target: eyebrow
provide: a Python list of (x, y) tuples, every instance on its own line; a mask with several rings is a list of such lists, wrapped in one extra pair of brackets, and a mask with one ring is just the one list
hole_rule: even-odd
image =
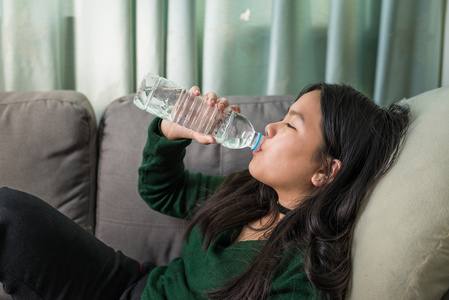
[(305, 119), (303, 114), (300, 112), (293, 110), (290, 109), (290, 106), (287, 113), (288, 114), (299, 117), (302, 121), (303, 123)]

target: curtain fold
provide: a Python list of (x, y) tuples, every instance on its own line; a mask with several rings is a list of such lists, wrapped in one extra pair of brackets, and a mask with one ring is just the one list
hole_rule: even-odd
[(76, 7), (76, 89), (86, 94), (96, 108), (97, 120), (106, 106), (111, 100), (123, 95), (127, 94), (136, 89), (134, 65), (134, 22), (133, 17), (135, 12), (132, 1), (109, 0), (103, 1), (79, 0)]
[(312, 82), (324, 80), (326, 65), (325, 60), (327, 39), (326, 41), (329, 14), (328, 1), (297, 1), (284, 0), (280, 1), (273, 1), (272, 20), (271, 30), (269, 39), (270, 43), (268, 57), (269, 68), (267, 72), (268, 80), (266, 94), (297, 94), (302, 87)]
[[(1, 80), (4, 89), (13, 90), (19, 90), (25, 87), (40, 87), (43, 89), (50, 89), (61, 84), (61, 78), (59, 75), (61, 52), (61, 35), (60, 30), (63, 26), (60, 16), (60, 7), (62, 4), (56, 1), (47, 1), (48, 5), (43, 6), (36, 1), (1, 1), (2, 6), (0, 10), (2, 14), (1, 33), (2, 72), (3, 76)], [(49, 17), (43, 18), (39, 15), (45, 15)]]
[(186, 87), (190, 87), (194, 85), (198, 85), (198, 58), (197, 51), (196, 20), (195, 0), (170, 0), (168, 3), (167, 48), (166, 76), (175, 82)]
[[(331, 2), (328, 37), (326, 64), (326, 72), (325, 81), (338, 83), (343, 82), (355, 86), (364, 93), (371, 96), (373, 93), (373, 88), (372, 83), (374, 82), (379, 33), (380, 1), (376, 0), (367, 0), (363, 1), (351, 0), (337, 0)], [(390, 13), (389, 9), (386, 13)]]
[(418, 0), (402, 1), (394, 1), (384, 0), (382, 4), (381, 23), (375, 85), (374, 99), (381, 104), (385, 105), (405, 97), (410, 97), (419, 93), (439, 86), (440, 78), (439, 70), (442, 63), (441, 58), (441, 39), (444, 22), (444, 17), (441, 13), (442, 1), (422, 1)]
[(393, 63), (391, 54), (393, 50), (393, 43), (394, 41), (391, 37), (389, 33), (393, 31), (396, 12), (397, 3), (394, 1), (384, 1), (382, 6), (382, 10), (380, 18), (380, 33), (379, 38), (378, 57), (378, 61), (376, 69), (376, 74), (374, 90), (374, 99), (377, 99), (378, 102), (384, 95), (384, 90), (386, 89), (386, 85), (389, 81), (384, 81), (384, 77), (388, 78), (389, 70), (389, 66)]
[(264, 87), (266, 83), (267, 65), (267, 58), (271, 20), (271, 1), (259, 1), (255, 0), (241, 1), (208, 0), (206, 4), (204, 27), (204, 35), (202, 81), (203, 91), (215, 91), (219, 94), (245, 94), (264, 93)]
[(137, 81), (141, 80), (145, 74), (149, 71), (162, 76), (166, 76), (165, 65), (166, 52), (167, 20), (167, 8), (165, 0), (156, 0), (152, 1), (144, 0), (137, 0), (136, 5), (136, 63), (136, 75)]
[(272, 23), (270, 32), (268, 60), (267, 83), (266, 94), (281, 94), (285, 93), (286, 86), (291, 79), (292, 73), (296, 73), (293, 67), (289, 58), (293, 58), (295, 51), (290, 36), (284, 33), (294, 31), (295, 27), (295, 14), (288, 0), (282, 0), (273, 2)]
[(90, 99), (99, 118), (103, 110), (113, 99), (135, 91), (144, 74), (149, 71), (165, 76), (186, 87), (199, 84), (203, 92), (214, 91), (220, 95), (297, 94), (304, 85), (318, 81), (345, 83), (352, 85), (383, 105), (449, 83), (449, 37), (446, 0), (229, 0), (136, 0), (130, 1), (108, 0), (0, 0), (0, 90), (34, 90), (73, 89), (82, 92)]
[(442, 63), (440, 69), (441, 76), (440, 85), (445, 86), (449, 85), (449, 22), (447, 18), (444, 18), (444, 16), (449, 16), (449, 6), (447, 1), (442, 1), (442, 13), (444, 22), (443, 26), (442, 39), (443, 41), (441, 45), (441, 57)]

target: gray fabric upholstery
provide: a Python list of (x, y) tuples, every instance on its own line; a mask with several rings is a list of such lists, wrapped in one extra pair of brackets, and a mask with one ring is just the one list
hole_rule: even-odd
[[(147, 127), (152, 117), (147, 113), (132, 105), (132, 97), (126, 97), (111, 104), (105, 112), (100, 123), (99, 136), (99, 155), (97, 209), (97, 219), (96, 236), (107, 244), (122, 251), (126, 254), (141, 261), (166, 261), (169, 257), (173, 257), (181, 242), (175, 242), (181, 238), (184, 226), (183, 222), (172, 218), (164, 217), (152, 211), (140, 197), (137, 190), (138, 175), (137, 170), (141, 162), (142, 150), (146, 140)], [(170, 242), (174, 243), (174, 248), (169, 247)], [(159, 251), (162, 247), (163, 251)]]
[[(141, 153), (146, 140), (148, 126), (153, 117), (149, 114), (139, 109), (132, 104), (133, 94), (113, 102), (106, 110), (100, 123), (99, 138), (99, 155), (96, 236), (109, 245), (141, 261), (149, 260), (158, 264), (166, 264), (180, 253), (183, 233), (186, 227), (186, 222), (162, 215), (152, 210), (140, 199), (137, 190), (138, 168), (141, 162)], [(226, 174), (246, 167), (252, 156), (250, 149), (236, 150), (227, 149), (217, 145), (204, 146), (194, 141), (189, 147), (185, 161), (186, 167), (192, 172), (203, 172), (209, 174)], [(240, 105), (242, 111), (250, 120), (254, 120), (254, 127), (263, 133), (266, 122), (277, 121), (282, 118), (295, 96), (283, 96), (281, 97), (228, 97), (231, 103)]]
[(0, 186), (6, 186), (33, 194), (43, 199), (61, 211), (82, 226), (92, 232), (94, 225), (95, 194), (96, 188), (95, 180), (97, 159), (96, 148), (96, 122), (92, 108), (86, 97), (81, 94), (71, 91), (54, 91), (50, 92), (18, 92), (0, 93), (0, 139), (1, 143), (0, 152)]

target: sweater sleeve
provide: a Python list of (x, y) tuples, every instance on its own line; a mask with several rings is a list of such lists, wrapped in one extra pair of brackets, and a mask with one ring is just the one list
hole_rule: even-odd
[(151, 122), (149, 127), (147, 141), (143, 151), (143, 158), (142, 163), (139, 169), (139, 176), (138, 189), (141, 196), (146, 203), (153, 209), (160, 212), (174, 217), (187, 219), (191, 218), (191, 211), (194, 206), (202, 203), (220, 184), (224, 180), (225, 176), (215, 176), (198, 173), (193, 174), (185, 169), (183, 161), (186, 151), (186, 147), (192, 142), (188, 139), (172, 141), (167, 139), (161, 134), (160, 127), (161, 119), (157, 118)]

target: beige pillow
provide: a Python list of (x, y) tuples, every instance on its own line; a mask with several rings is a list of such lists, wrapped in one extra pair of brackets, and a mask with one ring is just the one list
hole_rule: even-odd
[(353, 276), (351, 286), (348, 291), (347, 299), (440, 299), (449, 288), (449, 86), (427, 92), (405, 101), (411, 108), (411, 124), (402, 151), (393, 167), (377, 185), (370, 196), (356, 226), (353, 247)]

